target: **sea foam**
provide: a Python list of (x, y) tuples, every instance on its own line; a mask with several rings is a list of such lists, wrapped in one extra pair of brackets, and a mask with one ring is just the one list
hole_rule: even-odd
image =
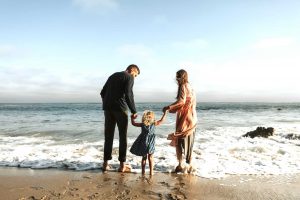
[[(209, 178), (220, 178), (230, 175), (247, 175), (292, 174), (300, 172), (300, 140), (294, 139), (286, 139), (288, 134), (300, 135), (300, 128), (298, 116), (300, 111), (300, 104), (257, 104), (235, 103), (200, 103), (197, 107), (198, 123), (193, 152), (194, 175)], [(0, 104), (0, 166), (35, 168), (41, 169), (46, 168), (52, 168), (76, 170), (87, 170), (100, 169), (103, 161), (104, 128), (104, 115), (100, 104)], [(175, 130), (176, 115), (169, 113), (165, 122), (160, 126), (156, 128), (156, 150), (154, 154), (155, 171), (166, 172), (172, 172), (178, 163), (176, 157), (175, 148), (169, 145), (170, 141), (166, 139), (167, 135)], [(141, 171), (141, 157), (133, 155), (129, 152), (130, 147), (140, 132), (140, 128), (129, 125), (128, 132), (128, 143), (127, 162), (132, 165), (133, 169), (137, 173)], [(248, 132), (254, 130), (257, 126), (274, 127), (275, 131), (274, 135), (268, 138), (245, 138), (241, 136)], [(139, 111), (139, 122), (143, 110), (147, 109), (154, 110), (157, 118), (160, 118), (162, 114), (161, 109), (168, 103), (143, 103), (136, 106)], [(118, 167), (118, 132), (116, 128), (113, 152), (113, 158), (110, 162), (114, 167)]]

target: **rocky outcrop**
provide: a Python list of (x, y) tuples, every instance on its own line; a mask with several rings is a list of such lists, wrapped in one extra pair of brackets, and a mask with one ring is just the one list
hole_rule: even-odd
[(289, 134), (285, 136), (286, 139), (295, 140), (300, 140), (300, 135), (293, 134)]
[(245, 137), (251, 137), (249, 138), (261, 137), (268, 138), (268, 137), (273, 135), (275, 129), (272, 127), (264, 128), (266, 127), (257, 127), (256, 130), (248, 132), (244, 135), (242, 136)]

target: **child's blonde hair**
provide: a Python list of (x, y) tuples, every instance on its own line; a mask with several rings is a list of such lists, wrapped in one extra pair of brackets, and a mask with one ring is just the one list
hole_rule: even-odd
[(147, 110), (145, 111), (144, 112), (142, 118), (142, 123), (147, 126), (148, 126), (154, 123), (155, 121), (155, 116), (153, 111)]

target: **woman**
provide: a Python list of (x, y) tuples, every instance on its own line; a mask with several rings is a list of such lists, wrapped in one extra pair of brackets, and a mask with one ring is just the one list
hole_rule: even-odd
[[(196, 128), (197, 119), (196, 108), (196, 96), (191, 86), (188, 81), (188, 73), (182, 69), (176, 72), (176, 80), (178, 85), (177, 100), (173, 103), (163, 108), (163, 112), (168, 111), (171, 113), (177, 113), (176, 122), (176, 132), (168, 135), (168, 139), (172, 140), (171, 145), (176, 147), (176, 153), (179, 163), (174, 172), (184, 172), (184, 168), (190, 173), (192, 169), (191, 163), (193, 147), (194, 140)], [(186, 160), (186, 167), (183, 163), (183, 152)]]

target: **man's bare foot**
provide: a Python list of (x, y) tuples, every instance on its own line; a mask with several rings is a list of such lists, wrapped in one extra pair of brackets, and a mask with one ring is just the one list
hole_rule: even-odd
[(125, 165), (120, 165), (119, 170), (118, 168), (118, 172), (131, 172), (131, 166), (127, 164)]
[(109, 166), (107, 161), (105, 161), (103, 162), (102, 171), (104, 172), (112, 168)]

